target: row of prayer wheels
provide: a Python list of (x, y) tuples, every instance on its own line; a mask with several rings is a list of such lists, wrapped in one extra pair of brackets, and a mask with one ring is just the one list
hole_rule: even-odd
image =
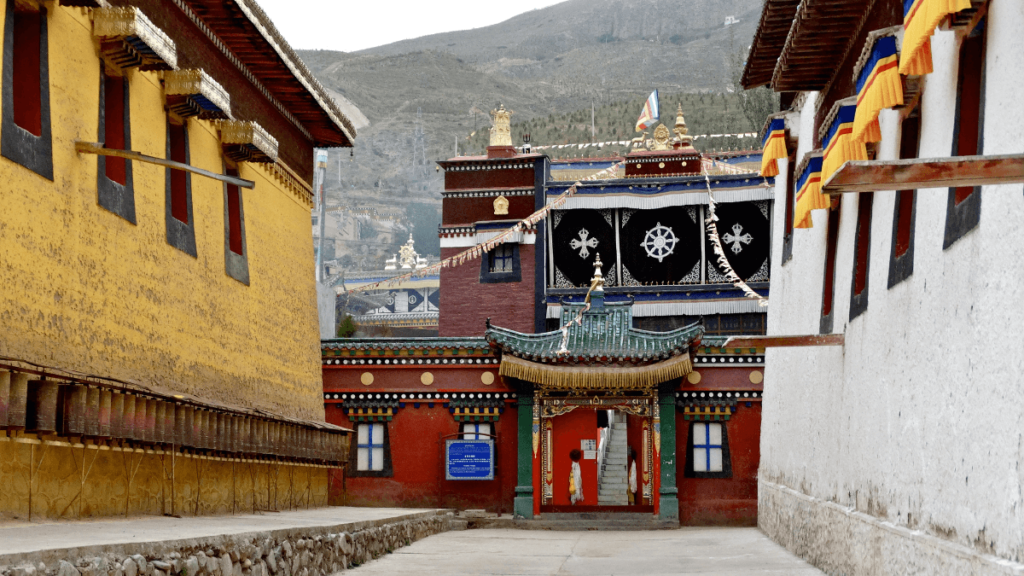
[(341, 465), (346, 459), (345, 432), (199, 406), (163, 397), (156, 397), (135, 391), (115, 390), (77, 383), (53, 380), (33, 380), (28, 373), (0, 371), (0, 429), (19, 430), (31, 433), (125, 441), (153, 445), (157, 444), (236, 455), (268, 456)]

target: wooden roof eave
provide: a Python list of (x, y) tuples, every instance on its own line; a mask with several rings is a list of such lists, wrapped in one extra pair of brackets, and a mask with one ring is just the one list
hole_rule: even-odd
[(844, 61), (867, 18), (874, 0), (804, 0), (799, 7), (772, 75), (771, 86), (777, 92), (822, 90), (831, 83), (839, 67), (835, 63)]
[(765, 0), (761, 18), (747, 57), (747, 62), (741, 77), (740, 84), (746, 89), (769, 84), (778, 58), (783, 48), (799, 4), (799, 0)]
[[(250, 0), (225, 0), (218, 5), (200, 0), (173, 0), (243, 71), (253, 83), (277, 105), (280, 110), (308, 136), (316, 147), (351, 146), (356, 136), (355, 126), (341, 111), (283, 38), (263, 11)], [(240, 19), (245, 33), (238, 34)], [(215, 11), (219, 8), (229, 16), (221, 16)], [(268, 70), (283, 70), (271, 76)], [(262, 42), (252, 42), (256, 37)], [(261, 66), (261, 59), (267, 66)]]

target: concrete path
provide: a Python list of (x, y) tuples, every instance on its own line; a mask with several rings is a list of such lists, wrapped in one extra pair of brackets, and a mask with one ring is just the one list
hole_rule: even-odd
[(824, 574), (770, 540), (756, 528), (683, 528), (665, 531), (603, 532), (598, 531), (578, 532), (512, 530), (474, 530), (444, 533), (421, 540), (355, 569), (353, 575), (540, 575), (631, 575), (712, 574), (718, 576), (778, 575), (805, 576)]
[(161, 517), (116, 518), (92, 521), (18, 522), (0, 523), (0, 556), (31, 553), (47, 550), (132, 544), (204, 538), (258, 531), (268, 531), (384, 521), (432, 511), (412, 509), (331, 507), (257, 514), (177, 518)]

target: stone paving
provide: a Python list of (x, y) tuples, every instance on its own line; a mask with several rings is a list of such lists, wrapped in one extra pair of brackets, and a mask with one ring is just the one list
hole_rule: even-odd
[(593, 576), (610, 575), (712, 574), (718, 576), (778, 575), (807, 576), (824, 574), (770, 540), (756, 528), (683, 528), (676, 530), (644, 531), (598, 531), (576, 532), (487, 529), (449, 532), (429, 537), (355, 569), (353, 574), (370, 575), (537, 575), (544, 574)]

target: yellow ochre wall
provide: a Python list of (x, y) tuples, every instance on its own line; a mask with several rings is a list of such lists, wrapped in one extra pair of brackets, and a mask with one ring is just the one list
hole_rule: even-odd
[[(242, 191), (250, 282), (249, 287), (226, 275), (223, 184), (194, 174), (190, 177), (198, 259), (167, 244), (165, 217), (165, 168), (150, 164), (133, 163), (137, 226), (100, 207), (97, 202), (97, 156), (75, 153), (75, 140), (97, 141), (100, 63), (87, 10), (48, 3), (49, 67), (54, 183), (2, 157), (0, 166), (0, 355), (82, 372), (150, 384), (235, 406), (254, 407), (296, 418), (323, 420), (320, 352), (309, 207), (259, 164), (241, 164), (240, 177), (256, 181), (256, 189)], [(130, 83), (131, 149), (152, 156), (165, 157), (166, 118), (159, 73), (133, 70), (126, 75)], [(192, 165), (222, 174), (223, 158), (214, 124), (190, 118), (188, 128)]]

